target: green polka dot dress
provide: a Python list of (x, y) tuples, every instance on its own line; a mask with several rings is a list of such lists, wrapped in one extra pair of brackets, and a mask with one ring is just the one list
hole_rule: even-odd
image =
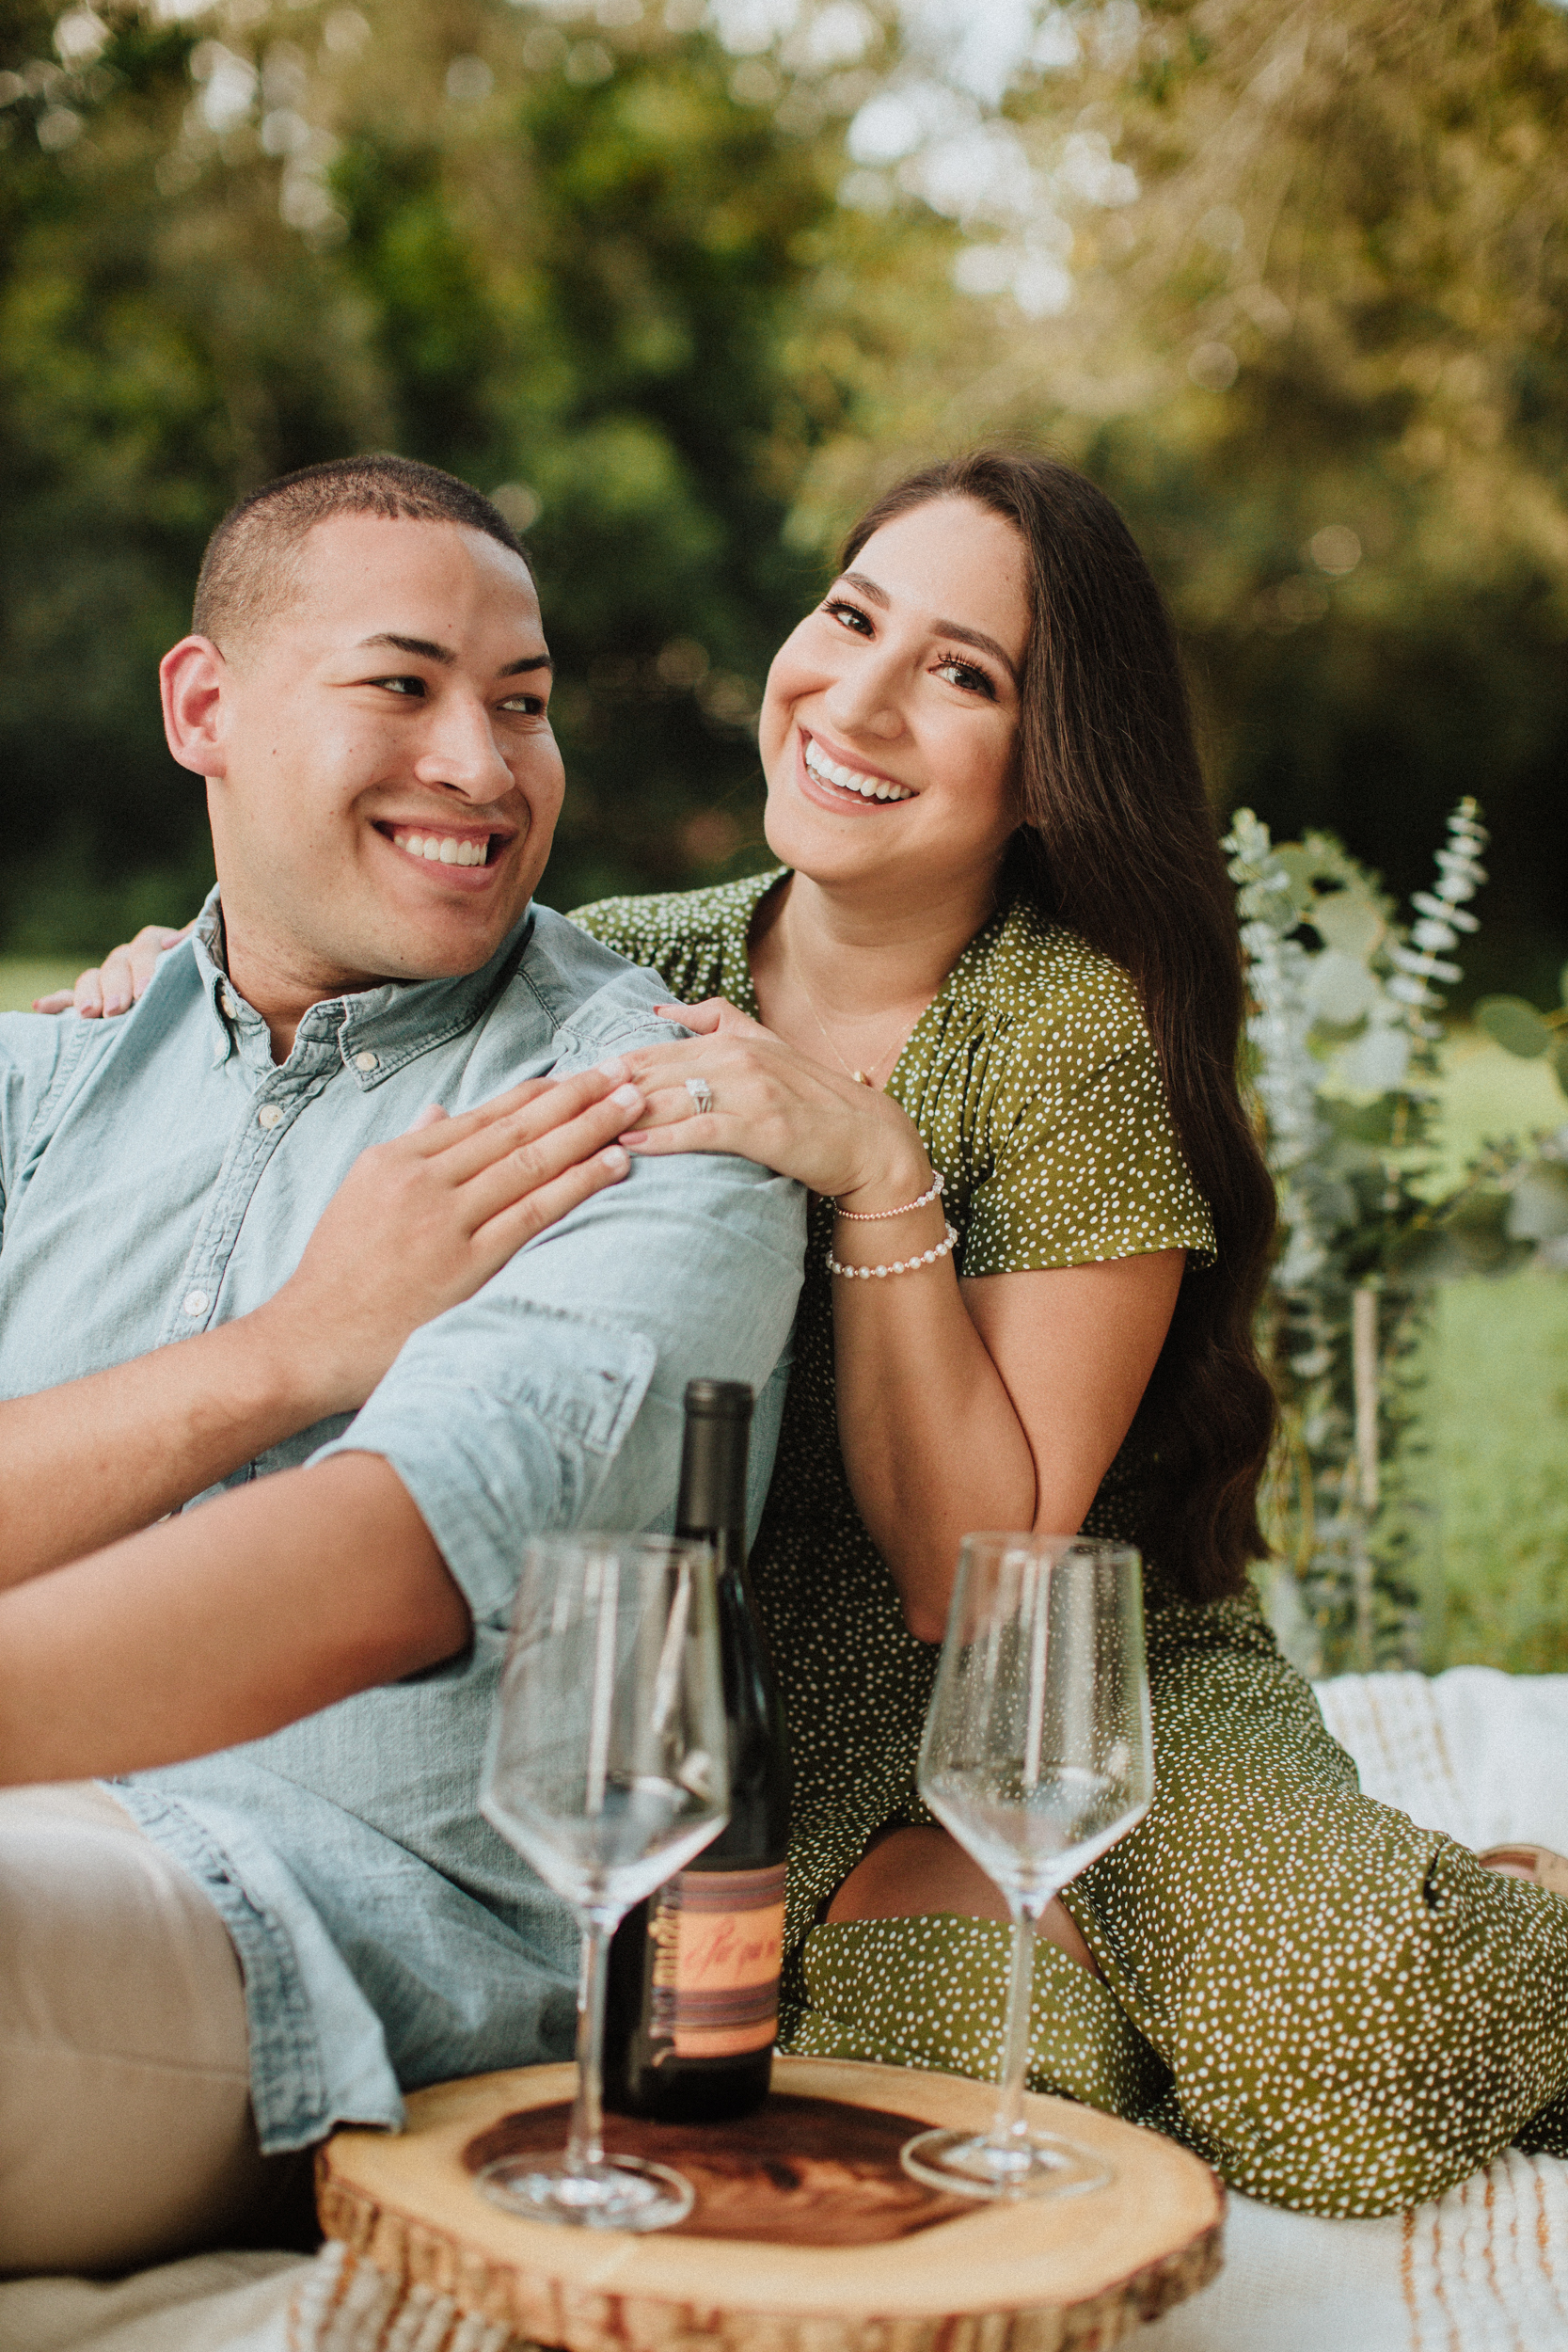
[[(1353, 1763), (1328, 1735), (1309, 1689), (1282, 1660), (1251, 1597), (1196, 1607), (1148, 1560), (1144, 1585), (1157, 1756), (1157, 1801), (1139, 1829), (1073, 1884), (1065, 1898), (1101, 1967), (1098, 1979), (1049, 1945), (1037, 1960), (1030, 2081), (1181, 2137), (1246, 2194), (1320, 2213), (1374, 2215), (1440, 2192), (1513, 2140), (1568, 2154), (1568, 1903), (1481, 1868), (1460, 1847), (1359, 1796)], [(913, 1772), (937, 1653), (907, 1631), (892, 1578), (854, 1509), (836, 1438), (828, 1202), (816, 1201), (778, 1460), (752, 1564), (756, 1597), (785, 1692), (795, 1772), (782, 2043), (792, 2050), (993, 2076), (999, 2061), (1008, 1932), (995, 1923), (950, 1916), (826, 1925), (826, 1903), (879, 1830), (924, 1820)], [(1128, 977), (1075, 937), (1015, 901), (976, 934), (912, 1033), (888, 1082), (942, 1172), (966, 1277), (1073, 1264), (1174, 1248), (1212, 1262), (1214, 1234), (1173, 1136), (1155, 1055)], [(747, 936), (778, 871), (703, 892), (600, 902), (572, 918), (692, 1002), (720, 993), (755, 1016)], [(1154, 1465), (1134, 1426), (1085, 1520), (1086, 1531), (1139, 1542)]]

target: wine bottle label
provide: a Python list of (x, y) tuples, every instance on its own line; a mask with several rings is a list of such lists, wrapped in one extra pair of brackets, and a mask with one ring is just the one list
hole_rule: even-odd
[(784, 1915), (784, 1865), (773, 1867), (730, 1871), (685, 1871), (667, 1883), (653, 1900), (649, 1928), (654, 1948), (649, 2021), (653, 2042), (672, 2048), (677, 2058), (720, 2058), (771, 2047), (776, 2036)]

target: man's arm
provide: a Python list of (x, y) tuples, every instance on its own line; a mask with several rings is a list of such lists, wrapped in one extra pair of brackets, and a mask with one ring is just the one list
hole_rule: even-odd
[(801, 1205), (798, 1189), (742, 1162), (712, 1159), (638, 1168), (546, 1230), (475, 1297), (415, 1333), (353, 1427), (324, 1454), (0, 1595), (0, 1783), (109, 1775), (168, 1763), (255, 1740), (362, 1690), (430, 1667), (466, 1648), (474, 1619), (504, 1625), (529, 1534), (586, 1524), (629, 1529), (656, 1523), (674, 1502), (684, 1383), (697, 1373), (765, 1382), (786, 1343), (799, 1282)]
[(100, 1777), (137, 1771), (257, 1739), (361, 1690), (432, 1666), (464, 1649), (470, 1636), (470, 1613), (406, 1490), (386, 1461), (369, 1454), (346, 1454), (267, 1479), (0, 1595), (0, 1784)]
[(0, 1484), (5, 1523), (0, 1588), (77, 1559), (157, 1520), (283, 1439), (362, 1405), (413, 1330), (472, 1295), (525, 1243), (626, 1173), (629, 1163), (613, 1139), (632, 1112), (617, 1063), (561, 1082), (531, 1081), (454, 1120), (431, 1110), (407, 1134), (362, 1152), (326, 1209), (295, 1272), (269, 1303), (245, 1317), (119, 1366), (32, 1396), (0, 1402)]

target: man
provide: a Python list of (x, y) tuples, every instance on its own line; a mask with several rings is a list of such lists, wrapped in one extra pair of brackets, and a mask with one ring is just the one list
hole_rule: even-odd
[[(740, 1161), (704, 1157), (607, 1167), (600, 1151), (637, 1112), (616, 1097), (616, 1048), (667, 1033), (649, 1012), (660, 988), (529, 901), (546, 859), (563, 780), (547, 717), (549, 659), (527, 562), (499, 514), (451, 478), (391, 458), (314, 468), (259, 492), (218, 529), (203, 567), (193, 630), (162, 665), (166, 732), (175, 758), (206, 778), (219, 887), (192, 940), (166, 958), (133, 1017), (112, 1025), (17, 1018), (0, 1025), (0, 1393), (13, 1399), (15, 1549), (0, 1580), (0, 2269), (126, 2265), (229, 2231), (267, 2194), (279, 2159), (347, 2121), (396, 2126), (402, 2087), (566, 2052), (576, 1942), (567, 1915), (475, 1813), (481, 1751), (522, 1546), (532, 1530), (669, 1523), (685, 1380), (698, 1372), (768, 1385), (784, 1354), (800, 1279), (798, 1191)], [(356, 1417), (246, 1391), (236, 1326), (259, 1326), (363, 1147), (403, 1136), (430, 1103), (458, 1117), (399, 1146), (417, 1173), (487, 1131), (469, 1112), (505, 1085), (552, 1077), (511, 1098), (534, 1238), (473, 1296), (416, 1331)], [(223, 1478), (198, 1510), (147, 1523)]]

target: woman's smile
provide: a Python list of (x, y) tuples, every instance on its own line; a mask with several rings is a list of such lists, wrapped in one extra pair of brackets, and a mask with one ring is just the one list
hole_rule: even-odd
[(803, 728), (799, 731), (801, 761), (810, 779), (818, 787), (827, 804), (865, 808), (898, 803), (916, 797), (911, 787), (884, 773), (875, 772)]

